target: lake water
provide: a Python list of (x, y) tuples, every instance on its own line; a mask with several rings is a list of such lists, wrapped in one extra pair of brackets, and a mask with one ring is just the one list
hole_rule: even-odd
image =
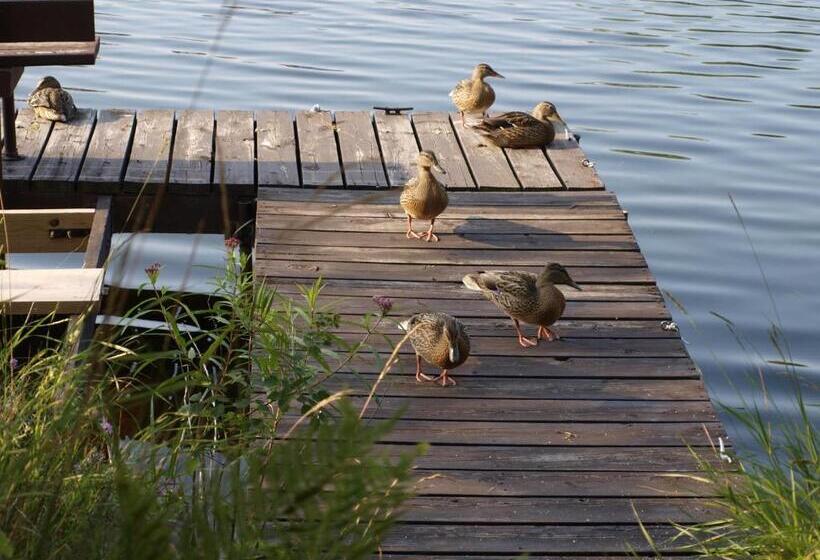
[[(660, 286), (686, 310), (673, 306), (673, 313), (715, 400), (735, 406), (742, 398), (762, 400), (759, 379), (765, 379), (767, 403), (788, 407), (795, 394), (778, 368), (761, 368), (762, 361), (780, 359), (768, 339), (771, 323), (781, 324), (792, 359), (808, 366), (801, 369), (806, 395), (817, 410), (820, 355), (820, 94), (820, 4), (816, 0), (762, 1), (483, 1), (399, 2), (347, 0), (221, 3), (217, 1), (96, 0), (97, 26), (104, 42), (96, 67), (53, 69), (82, 106), (103, 107), (311, 108), (315, 103), (329, 109), (367, 109), (375, 105), (405, 105), (427, 110), (450, 110), (447, 91), (479, 61), (489, 62), (508, 79), (495, 82), (498, 110), (527, 109), (544, 98), (557, 103), (610, 188), (618, 194)], [(33, 86), (41, 71), (29, 68), (19, 90), (21, 97)], [(728, 195), (732, 195), (749, 233), (742, 228)], [(718, 314), (738, 325), (734, 335)]]

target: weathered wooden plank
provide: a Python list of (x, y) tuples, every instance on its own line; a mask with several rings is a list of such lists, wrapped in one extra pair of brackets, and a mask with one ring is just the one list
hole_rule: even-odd
[[(375, 283), (368, 280), (324, 280), (322, 287), (322, 301), (339, 303), (339, 295), (349, 305), (357, 305), (359, 301), (367, 302), (374, 294), (390, 296), (396, 305), (438, 305), (437, 299), (452, 300), (460, 300), (467, 305), (484, 300), (475, 292), (466, 290), (460, 285), (446, 285), (420, 286), (414, 283), (397, 280)], [(582, 291), (568, 286), (558, 286), (569, 302), (595, 301), (642, 301), (661, 302), (662, 298), (657, 286), (649, 286), (622, 284), (587, 284)], [(592, 313), (622, 312), (624, 309), (613, 310), (603, 309), (597, 306), (580, 306), (573, 311), (582, 315), (576, 318), (590, 319), (594, 318), (603, 319), (608, 317)], [(290, 294), (302, 299), (298, 281), (277, 283), (277, 291), (281, 294)], [(617, 317), (621, 319), (635, 319), (636, 317)]]
[[(456, 191), (449, 193), (450, 206), (486, 206), (504, 211), (511, 207), (532, 206), (545, 208), (553, 206), (571, 208), (585, 206), (611, 206), (620, 207), (616, 195), (607, 191), (521, 191), (511, 198), (508, 193), (495, 191)], [(384, 204), (394, 199), (395, 195), (389, 191), (363, 193), (355, 190), (343, 190), (303, 191), (277, 187), (268, 187), (259, 191), (259, 199), (265, 204), (272, 202), (310, 202), (335, 203), (364, 205), (369, 204)]]
[[(96, 203), (93, 220), (91, 224), (86, 251), (84, 257), (83, 268), (100, 268), (104, 266), (110, 251), (112, 231), (112, 196), (99, 196)], [(86, 320), (93, 319), (88, 317)]]
[(98, 307), (104, 271), (98, 268), (64, 269), (58, 270), (46, 269), (0, 270), (0, 314), (27, 315), (44, 315), (55, 311), (60, 314), (77, 315)]
[(257, 113), (257, 169), (259, 186), (275, 185), (296, 186), (300, 185), (296, 153), (296, 142), (293, 118), (290, 113), (282, 111), (262, 111)]
[[(516, 206), (511, 208), (480, 206), (453, 206), (446, 209), (442, 217), (455, 218), (491, 218), (499, 220), (519, 219), (524, 220), (579, 219), (625, 220), (624, 212), (619, 207), (587, 206), (578, 206), (572, 205), (548, 207), (538, 206)], [(400, 207), (397, 200), (392, 204), (347, 204), (316, 202), (308, 204), (301, 202), (280, 202), (275, 205), (265, 204), (263, 209), (258, 213), (263, 223), (268, 224), (280, 215), (352, 217), (395, 218)]]
[(554, 525), (547, 528), (538, 526), (496, 525), (433, 525), (397, 524), (382, 541), (380, 546), (381, 552), (401, 552), (431, 554), (478, 553), (505, 554), (507, 558), (528, 553), (554, 553), (593, 554), (614, 551), (624, 555), (631, 552), (653, 554), (653, 548), (644, 536), (644, 531), (650, 534), (658, 550), (665, 552), (682, 547), (683, 539), (671, 542), (679, 531), (671, 526), (649, 526), (642, 528), (637, 525)]
[[(562, 357), (552, 358), (522, 355), (513, 358), (504, 356), (472, 356), (453, 374), (471, 379), (481, 377), (559, 379), (573, 378), (624, 379), (699, 379), (699, 375), (692, 362), (687, 358), (644, 358), (636, 357), (620, 358), (582, 357)], [(366, 374), (376, 374), (381, 372), (389, 355), (382, 354), (375, 356), (368, 354), (355, 357), (343, 370)], [(400, 355), (390, 371), (391, 376), (414, 376), (416, 369), (414, 355)], [(498, 394), (488, 398), (499, 398)], [(438, 393), (436, 397), (440, 398), (442, 394)], [(670, 407), (671, 414), (674, 407)]]
[(170, 110), (145, 110), (137, 113), (131, 151), (123, 183), (123, 192), (134, 193), (153, 194), (161, 187), (167, 184), (170, 157), (174, 125), (174, 112)]
[(135, 122), (135, 115), (133, 111), (120, 109), (100, 110), (97, 116), (97, 122), (93, 132), (79, 178), (79, 191), (100, 194), (115, 194), (120, 192), (122, 180), (127, 163), (126, 159), (131, 143)]
[(200, 110), (184, 110), (177, 115), (177, 123), (173, 147), (173, 152), (168, 183), (170, 192), (197, 195), (208, 195), (211, 191), (211, 182), (214, 136), (214, 115), (212, 111)]
[(82, 163), (84, 154), (94, 127), (96, 112), (89, 109), (79, 109), (73, 119), (68, 123), (55, 122), (48, 141), (32, 178), (31, 189), (50, 193), (59, 192), (72, 192), (74, 188)]
[(546, 149), (547, 156), (566, 187), (570, 189), (604, 189), (604, 184), (594, 168), (594, 164), (587, 157), (574, 138), (556, 138)]
[(518, 180), (524, 189), (561, 189), (565, 188), (553, 170), (542, 149), (506, 149), (505, 152)]
[[(462, 445), (433, 444), (428, 447), (426, 453), (415, 460), (414, 465), (418, 468), (441, 471), (460, 470), (555, 472), (563, 471), (578, 472), (610, 472), (615, 471), (669, 473), (696, 473), (701, 467), (695, 455), (705, 462), (718, 467), (719, 459), (710, 447), (644, 447), (636, 446), (616, 447), (554, 446), (550, 447), (536, 446)], [(416, 443), (378, 443), (377, 450), (393, 460), (411, 451)], [(514, 498), (525, 502), (529, 498)]]
[[(493, 421), (465, 421), (461, 420), (437, 421), (400, 419), (390, 431), (380, 440), (384, 443), (414, 443), (422, 440), (432, 444), (461, 445), (553, 446), (569, 447), (576, 446), (596, 446), (707, 447), (719, 437), (726, 437), (718, 422), (668, 423), (656, 422), (627, 424), (610, 422), (590, 423), (505, 422), (503, 417)], [(290, 417), (284, 420), (284, 425), (290, 425), (298, 417)]]
[(284, 239), (279, 243), (258, 245), (259, 255), (266, 258), (301, 260), (407, 264), (447, 264), (470, 265), (482, 267), (497, 266), (501, 262), (507, 267), (530, 266), (542, 266), (546, 263), (557, 262), (567, 266), (594, 266), (607, 267), (614, 266), (627, 267), (631, 266), (642, 267), (647, 265), (640, 252), (614, 251), (543, 251), (537, 250), (515, 251), (503, 249), (476, 249), (472, 250), (454, 249), (447, 250), (435, 249), (431, 250), (419, 243), (414, 247), (398, 249), (384, 249), (372, 248), (366, 252), (353, 248), (326, 246), (306, 247), (302, 245), (289, 245)]
[(415, 176), (418, 148), (410, 119), (407, 115), (388, 115), (380, 111), (375, 111), (375, 118), (376, 127), (389, 183), (393, 187), (399, 187), (405, 185), (409, 179)]
[(338, 187), (344, 185), (339, 159), (331, 114), (325, 111), (315, 112), (308, 111), (296, 113), (296, 120), (302, 176), (302, 182), (304, 186)]
[[(361, 278), (364, 268), (369, 279), (389, 281), (398, 278), (405, 281), (426, 282), (445, 282), (460, 283), (464, 275), (476, 271), (477, 267), (468, 265), (402, 264), (368, 264), (366, 268), (357, 263), (301, 261), (295, 260), (266, 260), (259, 261), (255, 269), (258, 275), (271, 278), (296, 278), (355, 279)], [(655, 282), (648, 269), (636, 267), (567, 267), (571, 277), (582, 286), (589, 283), (598, 284), (651, 284)], [(538, 275), (544, 267), (521, 266), (515, 268)]]
[(475, 189), (476, 185), (456, 137), (448, 114), (441, 112), (419, 112), (413, 114), (412, 120), (421, 149), (434, 152), (440, 164), (446, 170), (446, 176), (442, 178), (448, 189)]
[[(461, 285), (448, 285), (420, 286), (412, 282), (394, 281), (380, 282), (376, 284), (367, 280), (328, 280), (323, 282), (322, 301), (331, 302), (340, 296), (369, 298), (375, 293), (388, 296), (394, 299), (394, 304), (411, 306), (424, 303), (436, 304), (428, 300), (442, 299), (451, 300), (478, 301), (482, 299), (474, 292), (466, 289)], [(568, 301), (633, 301), (637, 302), (646, 301), (659, 302), (663, 300), (657, 286), (649, 285), (591, 285), (580, 291), (568, 286), (558, 286)], [(298, 299), (302, 299), (302, 292), (298, 282), (284, 282), (277, 285), (277, 291), (281, 294), (295, 295)], [(418, 300), (416, 303), (404, 300)]]
[[(35, 170), (51, 131), (53, 123), (49, 121), (44, 121), (37, 119), (33, 111), (27, 107), (18, 111), (15, 123), (15, 130), (18, 153), (22, 158), (18, 160), (3, 160), (3, 182), (8, 187), (18, 187), (27, 186)], [(2, 129), (0, 125), (0, 137), (2, 137)]]
[[(610, 234), (627, 235), (631, 231), (626, 220), (517, 220), (502, 220), (477, 218), (463, 219), (446, 217), (436, 222), (436, 233), (458, 235), (480, 233), (509, 234), (590, 234), (605, 235)], [(397, 216), (393, 219), (350, 217), (323, 217), (319, 219), (309, 216), (278, 216), (274, 222), (271, 217), (259, 216), (259, 227), (290, 230), (379, 232), (404, 235), (406, 230), (406, 222)]]
[(1, 253), (13, 252), (27, 253), (70, 252), (85, 249), (87, 238), (50, 237), (49, 232), (52, 228), (69, 229), (90, 229), (94, 216), (95, 210), (87, 207), (78, 209), (48, 209), (0, 210), (0, 237)]
[(616, 497), (632, 498), (649, 497), (713, 497), (717, 490), (713, 485), (685, 476), (671, 476), (667, 473), (627, 472), (515, 472), (455, 470), (440, 472), (417, 469), (419, 480), (417, 490), (419, 495), (462, 496), (468, 495), (477, 496), (514, 497), (597, 497), (601, 498)]
[[(379, 384), (377, 394), (381, 396), (422, 398), (447, 396), (454, 398), (497, 398), (575, 400), (604, 399), (667, 401), (689, 401), (696, 400), (709, 401), (701, 380), (675, 379), (663, 379), (643, 380), (637, 379), (573, 378), (559, 379), (522, 377), (511, 383), (508, 377), (483, 377), (471, 376), (457, 369), (451, 373), (461, 383), (444, 389), (438, 385), (427, 383), (419, 384), (412, 375), (389, 375)], [(370, 374), (353, 374), (339, 373), (330, 378), (327, 388), (349, 388), (353, 395), (368, 396), (377, 377)], [(484, 375), (493, 375), (491, 371), (484, 370)]]
[(370, 113), (359, 111), (341, 111), (335, 113), (335, 122), (344, 170), (346, 185), (350, 187), (369, 187), (374, 188), (387, 187), (388, 183), (383, 164)]
[[(565, 314), (557, 325), (561, 336), (568, 339), (657, 338), (677, 338), (678, 334), (664, 329), (660, 320), (648, 320), (644, 317), (625, 320), (608, 318), (580, 319), (569, 319)], [(495, 337), (508, 337), (512, 334), (510, 320), (500, 314), (494, 317), (471, 317), (455, 308), (451, 311), (439, 308), (434, 300), (417, 306), (395, 305), (387, 317), (397, 320), (402, 320), (420, 311), (444, 311), (456, 316), (467, 329), (471, 336)], [(361, 334), (364, 314), (373, 314), (377, 306), (372, 301), (368, 309), (353, 313), (329, 303), (329, 309), (340, 313), (341, 324), (332, 330), (336, 334), (351, 333)], [(396, 327), (391, 321), (382, 323), (373, 329), (374, 335), (394, 334)]]
[[(466, 233), (466, 234), (442, 236), (435, 249), (451, 249), (474, 250), (497, 248), (528, 250), (583, 251), (592, 250), (615, 251), (638, 251), (638, 245), (634, 238), (628, 235), (541, 234), (520, 234)], [(282, 230), (264, 228), (258, 230), (257, 244), (285, 243), (289, 245), (351, 247), (360, 248), (408, 248), (408, 241), (405, 236), (389, 234), (347, 232), (343, 235), (333, 232), (318, 231)]]
[[(449, 194), (450, 206), (481, 206), (485, 212), (507, 212), (520, 206), (529, 206), (543, 208), (574, 208), (584, 206), (620, 207), (617, 197), (609, 191), (521, 191), (511, 198), (508, 193), (496, 191), (454, 191)], [(278, 187), (267, 187), (259, 191), (259, 200), (264, 204), (271, 202), (318, 202), (326, 204), (364, 205), (371, 204), (391, 204), (395, 197), (394, 191), (374, 191), (365, 193), (355, 190), (343, 190), (331, 189), (320, 191), (303, 191)]]
[(454, 129), (459, 138), (463, 150), (479, 189), (491, 189), (520, 190), (521, 188), (502, 149), (489, 143), (471, 128), (455, 124)]
[[(386, 397), (382, 396), (371, 402), (364, 417), (369, 418), (391, 419), (398, 415), (404, 420), (449, 421), (456, 419), (460, 421), (549, 422), (717, 422), (717, 417), (709, 401), (680, 401), (672, 403), (665, 401), (603, 400), (516, 399), (455, 397), (439, 396), (432, 398), (402, 397)], [(518, 454), (515, 467), (505, 464), (511, 470), (519, 470), (522, 464), (543, 468), (544, 458), (531, 448), (507, 451)], [(467, 457), (471, 457), (470, 461), (486, 460), (492, 450), (480, 451), (479, 455), (468, 455), (469, 449), (453, 447), (451, 460), (463, 460)], [(605, 470), (629, 470), (629, 462), (637, 463), (641, 457), (632, 451), (632, 457), (622, 456), (608, 466), (601, 466)], [(667, 465), (671, 464), (669, 457), (661, 453), (653, 456), (651, 464), (656, 468), (661, 460)], [(364, 397), (352, 398), (352, 404), (360, 409), (364, 403)], [(440, 457), (438, 445), (428, 453), (433, 458)], [(570, 463), (560, 463), (572, 470), (581, 468)], [(446, 467), (439, 464), (438, 468), (467, 468), (454, 466), (448, 462)], [(494, 462), (488, 459), (484, 468), (491, 468)], [(494, 457), (498, 460), (502, 459), (503, 453), (499, 452)], [(418, 433), (418, 439), (427, 439), (424, 433)], [(482, 468), (479, 463), (468, 463), (473, 467)], [(677, 462), (685, 456), (677, 453)], [(606, 459), (606, 455), (595, 455), (599, 458)]]
[(712, 504), (703, 499), (681, 500), (672, 500), (656, 498), (639, 498), (632, 500), (617, 498), (528, 498), (466, 497), (417, 497), (408, 501), (406, 510), (401, 518), (402, 522), (453, 523), (496, 523), (500, 520), (509, 523), (541, 525), (548, 524), (633, 524), (637, 522), (636, 514), (642, 523), (689, 523), (705, 519), (714, 519), (718, 512)]
[(246, 111), (218, 111), (216, 115), (216, 127), (214, 173), (214, 184), (229, 197), (246, 196), (254, 196), (256, 191), (255, 182), (254, 147), (255, 143), (254, 134), (254, 117), (252, 112)]

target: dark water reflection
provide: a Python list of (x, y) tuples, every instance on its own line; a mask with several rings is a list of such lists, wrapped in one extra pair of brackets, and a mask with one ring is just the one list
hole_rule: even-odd
[[(179, 107), (189, 104), (206, 59), (213, 65), (196, 104), (203, 107), (304, 109), (316, 104), (333, 109), (358, 109), (387, 104), (449, 110), (447, 91), (477, 61), (487, 61), (508, 77), (497, 84), (498, 109), (528, 108), (545, 98), (558, 103), (611, 188), (618, 193), (658, 281), (686, 309), (674, 311), (694, 358), (702, 368), (714, 398), (731, 405), (760, 394), (757, 349), (765, 359), (777, 359), (767, 335), (771, 323), (780, 321), (794, 359), (808, 366), (802, 369), (809, 397), (816, 403), (820, 358), (820, 231), (819, 136), (820, 114), (820, 5), (814, 0), (782, 2), (743, 1), (701, 2), (632, 0), (399, 2), (354, 0), (265, 2), (246, 0), (226, 9), (219, 1), (97, 0), (98, 27), (103, 35), (102, 56), (96, 68), (55, 70), (83, 105), (99, 107)], [(793, 394), (780, 373), (767, 370), (764, 377), (769, 400), (787, 406)], [(768, 288), (728, 197), (733, 194), (767, 279)], [(742, 346), (713, 312), (732, 320), (748, 346)], [(210, 44), (226, 14), (231, 18), (216, 49)], [(39, 72), (27, 71), (20, 92), (32, 87)]]

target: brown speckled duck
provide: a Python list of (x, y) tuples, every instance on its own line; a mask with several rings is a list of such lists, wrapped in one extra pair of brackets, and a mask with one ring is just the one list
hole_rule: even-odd
[[(407, 215), (407, 229), (406, 236), (410, 238), (423, 239), (427, 241), (438, 241), (438, 237), (433, 232), (435, 220), (448, 206), (449, 198), (445, 188), (432, 173), (431, 168), (434, 168), (441, 173), (447, 174), (440, 166), (434, 153), (429, 151), (421, 151), (417, 158), (418, 175), (407, 182), (400, 196), (400, 204)], [(420, 234), (413, 231), (412, 224), (412, 219), (430, 220), (430, 226), (426, 234)]]
[(492, 87), (483, 80), (488, 77), (505, 78), (487, 64), (481, 63), (474, 68), (471, 78), (459, 81), (449, 95), (453, 102), (460, 112), (462, 126), (466, 126), (464, 113), (478, 113), (484, 116), (495, 100), (495, 93)]
[(58, 80), (51, 76), (46, 76), (40, 80), (35, 88), (30, 95), (27, 101), (29, 106), (34, 110), (36, 116), (41, 119), (52, 121), (66, 122), (72, 119), (76, 111), (76, 107), (70, 94), (62, 88)]
[[(481, 292), (486, 298), (494, 303), (513, 320), (519, 343), (524, 348), (536, 346), (543, 335), (548, 342), (559, 338), (558, 332), (550, 328), (563, 314), (566, 302), (562, 292), (555, 286), (561, 284), (571, 286), (576, 289), (582, 290), (572, 279), (564, 267), (557, 263), (549, 263), (538, 276), (527, 272), (513, 271), (490, 271), (464, 275), (463, 282), (468, 289)], [(529, 324), (538, 325), (536, 341), (526, 338), (520, 328), (519, 321)]]
[(497, 116), (484, 119), (474, 127), (481, 135), (497, 146), (504, 148), (538, 148), (549, 144), (555, 137), (556, 130), (551, 118), (558, 115), (553, 104), (545, 101), (536, 105), (531, 115), (520, 111), (503, 113)]
[[(417, 382), (428, 381), (435, 381), (444, 386), (449, 384), (456, 385), (456, 381), (448, 375), (448, 371), (464, 363), (469, 356), (470, 350), (470, 342), (469, 337), (463, 324), (453, 317), (445, 313), (431, 312), (416, 314), (399, 325), (401, 329), (410, 334), (409, 338), (416, 352), (417, 369), (416, 378)], [(422, 371), (421, 359), (442, 369), (441, 374), (435, 378), (425, 375)]]

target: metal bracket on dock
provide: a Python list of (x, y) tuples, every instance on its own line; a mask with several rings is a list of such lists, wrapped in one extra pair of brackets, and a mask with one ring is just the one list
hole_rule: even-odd
[(373, 109), (378, 110), (384, 111), (388, 115), (401, 115), (403, 111), (412, 111), (414, 107), (392, 107), (374, 106)]

